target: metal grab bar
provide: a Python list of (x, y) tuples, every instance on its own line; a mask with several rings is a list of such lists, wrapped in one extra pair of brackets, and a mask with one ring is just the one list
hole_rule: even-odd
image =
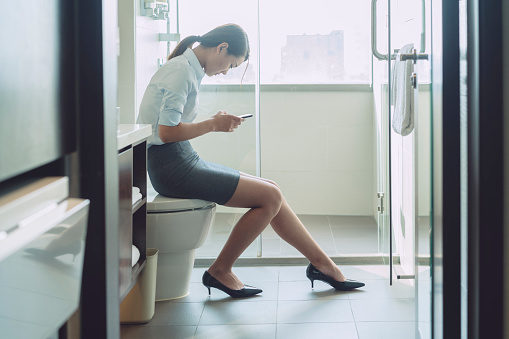
[(372, 0), (371, 3), (371, 42), (372, 54), (379, 60), (387, 60), (388, 58), (388, 54), (382, 54), (378, 52), (377, 45), (377, 0)]
[[(379, 60), (389, 60), (389, 54), (383, 54), (378, 51), (377, 46), (377, 0), (371, 0), (371, 42), (372, 54)], [(424, 53), (425, 49), (426, 34), (425, 27), (425, 0), (422, 0), (422, 18), (421, 35), (421, 39), (420, 54)], [(398, 54), (391, 54), (390, 59), (395, 60)], [(421, 58), (426, 60), (427, 58)]]

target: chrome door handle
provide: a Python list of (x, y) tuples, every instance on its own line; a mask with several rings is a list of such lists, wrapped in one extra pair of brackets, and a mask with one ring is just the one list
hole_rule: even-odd
[(425, 54), (417, 53), (416, 49), (413, 49), (411, 54), (404, 54), (398, 53), (396, 56), (396, 60), (401, 61), (411, 60), (415, 63), (414, 64), (418, 61), (416, 60), (428, 60), (428, 54)]

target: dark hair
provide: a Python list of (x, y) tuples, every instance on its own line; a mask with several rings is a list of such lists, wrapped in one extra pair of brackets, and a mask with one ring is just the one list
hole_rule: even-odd
[(184, 53), (186, 49), (192, 46), (195, 42), (199, 42), (203, 47), (216, 47), (225, 41), (228, 45), (227, 53), (236, 57), (245, 57), (244, 61), (248, 60), (250, 51), (248, 37), (246, 33), (239, 25), (233, 24), (227, 24), (217, 27), (202, 36), (193, 35), (187, 37), (180, 42), (169, 56), (167, 60), (169, 60)]

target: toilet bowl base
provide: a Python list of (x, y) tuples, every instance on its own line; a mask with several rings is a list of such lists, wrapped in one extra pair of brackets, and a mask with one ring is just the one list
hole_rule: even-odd
[(184, 297), (189, 294), (189, 285), (195, 257), (195, 249), (191, 250), (179, 252), (159, 253), (157, 265), (156, 292), (155, 300), (157, 301), (170, 300)]

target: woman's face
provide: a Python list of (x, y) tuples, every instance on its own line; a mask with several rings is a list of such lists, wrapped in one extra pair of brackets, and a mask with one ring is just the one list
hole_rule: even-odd
[(213, 76), (215, 75), (222, 74), (226, 75), (230, 69), (238, 66), (244, 62), (244, 57), (236, 57), (233, 55), (228, 54), (227, 50), (228, 44), (226, 43), (218, 45), (207, 61), (204, 68), (205, 73), (209, 76)]

